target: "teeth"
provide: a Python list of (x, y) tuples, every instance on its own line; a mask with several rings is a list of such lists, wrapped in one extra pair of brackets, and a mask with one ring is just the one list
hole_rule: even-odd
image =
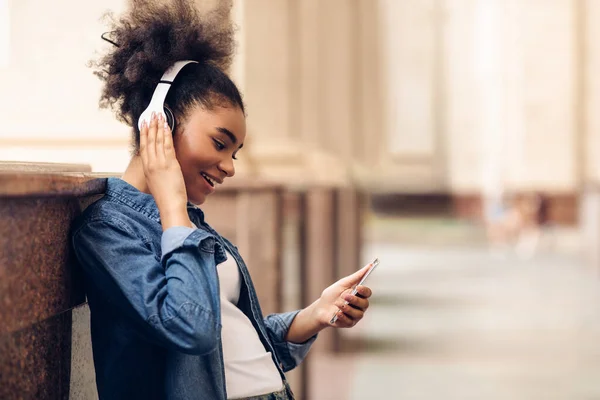
[(207, 180), (208, 180), (211, 185), (214, 186), (214, 184), (213, 180), (206, 175), (207, 174), (201, 173), (202, 176)]

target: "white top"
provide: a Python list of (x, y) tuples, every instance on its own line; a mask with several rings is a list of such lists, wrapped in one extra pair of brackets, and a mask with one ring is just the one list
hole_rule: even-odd
[(237, 306), (240, 293), (242, 276), (236, 262), (232, 255), (227, 252), (227, 260), (217, 266), (220, 286), (222, 330), (222, 341), (227, 395), (231, 399), (256, 396), (281, 390), (284, 386), (279, 372), (276, 367), (270, 352), (266, 351), (252, 323), (248, 318)]

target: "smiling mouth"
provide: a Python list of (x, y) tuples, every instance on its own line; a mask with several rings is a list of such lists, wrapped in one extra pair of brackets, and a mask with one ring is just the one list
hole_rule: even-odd
[(206, 173), (201, 172), (201, 176), (208, 182), (211, 187), (214, 187), (215, 185), (213, 180), (205, 174)]

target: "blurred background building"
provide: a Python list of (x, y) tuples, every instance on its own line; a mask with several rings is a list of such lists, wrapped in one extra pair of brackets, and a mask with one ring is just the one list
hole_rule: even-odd
[[(240, 153), (235, 180), (256, 179), (293, 186), (327, 185), (356, 188), (369, 195), (361, 247), (364, 261), (378, 255), (382, 264), (370, 283), (375, 292), (370, 312), (358, 328), (344, 333), (345, 344), (340, 352), (324, 355), (311, 371), (310, 399), (600, 399), (597, 375), (600, 371), (600, 287), (597, 274), (600, 260), (600, 112), (600, 41), (600, 2), (595, 0), (234, 0), (231, 17), (238, 25), (238, 53), (230, 74), (243, 92), (248, 114), (248, 144)], [(107, 45), (99, 37), (106, 29), (99, 17), (107, 10), (118, 12), (128, 6), (126, 0), (83, 1), (0, 0), (0, 160), (90, 164), (95, 172), (121, 172), (129, 162), (128, 128), (118, 123), (109, 110), (98, 110), (100, 84), (85, 64)], [(225, 0), (198, 1), (199, 8), (226, 6)]]
[[(377, 193), (447, 194), (461, 204), (495, 191), (546, 191), (562, 208), (560, 219), (573, 220), (575, 203), (585, 183), (598, 179), (597, 150), (600, 137), (595, 109), (599, 88), (594, 72), (599, 59), (600, 47), (593, 41), (600, 5), (591, 0), (518, 1), (514, 0), (302, 0), (235, 0), (232, 18), (238, 23), (239, 52), (231, 72), (245, 94), (251, 143), (239, 168), (241, 175), (255, 174), (275, 180), (350, 181)], [(128, 130), (106, 110), (97, 110), (100, 84), (85, 64), (108, 44), (98, 38), (105, 29), (99, 17), (107, 10), (119, 11), (126, 7), (126, 0), (108, 0), (91, 4), (67, 0), (52, 4), (35, 0), (21, 2), (3, 0), (0, 12), (3, 22), (0, 61), (3, 74), (1, 159), (90, 163), (95, 171), (122, 171), (127, 163)], [(214, 7), (219, 1), (198, 0), (201, 7)]]

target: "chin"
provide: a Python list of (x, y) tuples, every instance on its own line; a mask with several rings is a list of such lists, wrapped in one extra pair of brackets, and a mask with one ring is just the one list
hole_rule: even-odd
[(198, 194), (200, 195), (188, 196), (188, 198), (189, 202), (197, 206), (199, 206), (203, 204), (205, 202), (207, 195), (203, 194)]

